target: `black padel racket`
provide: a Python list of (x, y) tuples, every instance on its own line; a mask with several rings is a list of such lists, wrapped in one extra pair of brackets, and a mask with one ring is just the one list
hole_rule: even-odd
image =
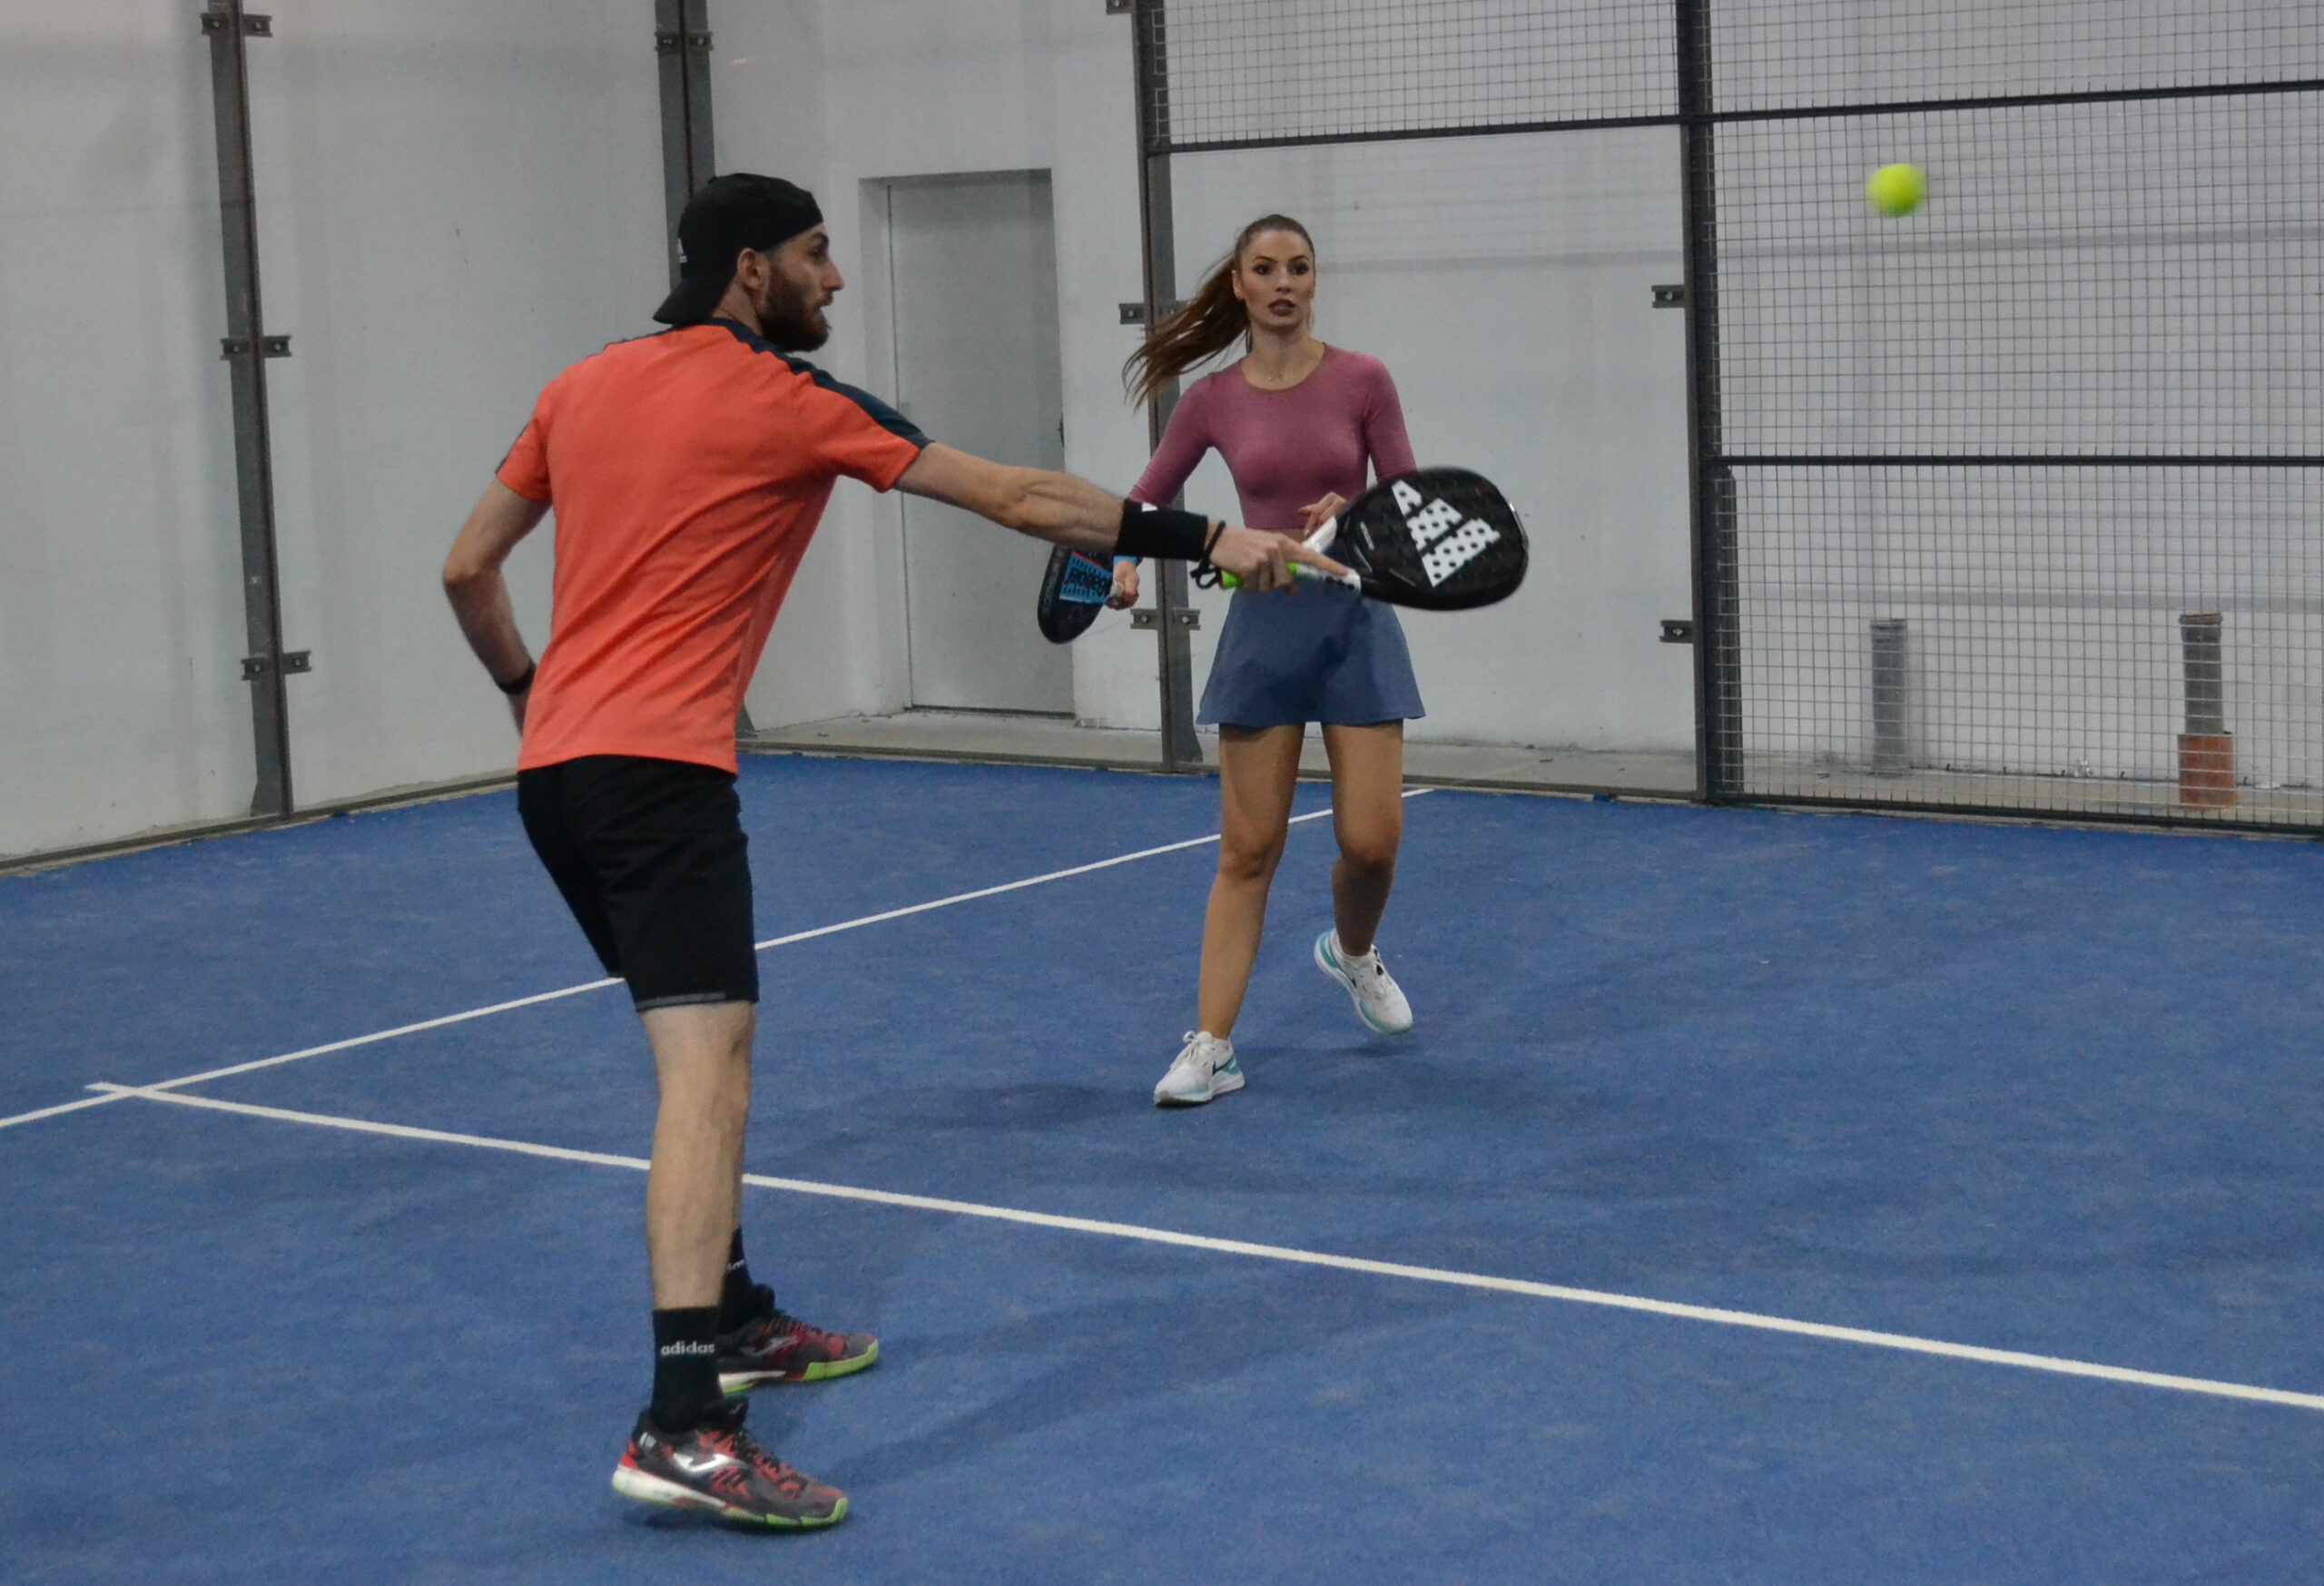
[[(1305, 544), (1352, 569), (1352, 584), (1371, 599), (1417, 609), (1447, 611), (1476, 608), (1505, 599), (1521, 586), (1527, 571), (1530, 547), (1521, 523), (1499, 489), (1484, 478), (1463, 468), (1429, 468), (1380, 481), (1317, 528)], [(1341, 581), (1295, 563), (1298, 576), (1331, 582)]]
[(1043, 635), (1052, 643), (1065, 644), (1078, 636), (1094, 623), (1111, 590), (1113, 579), (1111, 569), (1086, 555), (1061, 545), (1054, 547), (1039, 590), (1036, 615), (1037, 624)]

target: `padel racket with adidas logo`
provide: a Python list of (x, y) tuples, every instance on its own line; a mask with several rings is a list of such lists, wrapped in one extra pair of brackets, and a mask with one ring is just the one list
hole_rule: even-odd
[[(1305, 544), (1352, 569), (1348, 584), (1370, 598), (1418, 610), (1469, 610), (1504, 600), (1521, 586), (1529, 563), (1529, 546), (1521, 523), (1500, 490), (1482, 476), (1459, 468), (1424, 468), (1378, 482), (1317, 528)], [(1344, 581), (1296, 564), (1298, 576), (1329, 582)]]
[(1052, 643), (1068, 643), (1087, 630), (1097, 618), (1111, 591), (1113, 580), (1111, 568), (1087, 555), (1061, 545), (1054, 547), (1039, 589), (1036, 616), (1040, 633)]

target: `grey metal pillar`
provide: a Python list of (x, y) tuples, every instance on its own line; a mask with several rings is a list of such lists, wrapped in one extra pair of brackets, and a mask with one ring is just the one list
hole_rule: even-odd
[[(1135, 0), (1132, 19), (1137, 107), (1141, 214), (1144, 251), (1145, 325), (1153, 327), (1170, 310), (1176, 300), (1174, 209), (1172, 198), (1164, 0)], [(1186, 564), (1174, 560), (1155, 563), (1163, 770), (1198, 773), (1205, 765), (1194, 718), (1190, 634), (1200, 616), (1190, 605)], [(1149, 405), (1149, 444), (1157, 447), (1179, 392), (1174, 381)]]
[[(680, 270), (675, 233), (684, 207), (694, 193), (715, 174), (710, 59), (714, 40), (707, 15), (708, 0), (656, 0), (655, 47), (659, 59), (660, 110), (664, 159), (666, 231), (671, 240), (668, 259), (671, 284), (675, 289)], [(756, 735), (746, 706), (739, 708), (735, 728), (739, 740)]]
[(241, 675), (251, 685), (256, 775), (250, 812), (255, 816), (283, 816), (294, 810), (286, 681), (288, 672), (307, 670), (306, 654), (286, 655), (283, 645), (265, 359), (289, 355), (289, 338), (265, 331), (260, 283), (246, 48), (249, 37), (271, 37), (271, 17), (246, 13), (241, 0), (210, 0), (200, 24), (211, 44), (226, 301), (226, 334), (221, 346), (230, 369), (247, 644)]
[[(715, 173), (709, 66), (713, 37), (708, 25), (707, 0), (656, 0), (655, 45), (660, 63), (660, 94), (667, 226), (673, 240), (681, 212), (690, 196)], [(675, 240), (669, 255), (673, 286), (678, 274)]]
[(1716, 190), (1709, 0), (1676, 0), (1676, 59), (1680, 129), (1692, 557), (1694, 564), (1699, 795), (1707, 799), (1740, 792), (1742, 747), (1737, 555), (1737, 494), (1733, 470), (1724, 463), (1720, 405)]

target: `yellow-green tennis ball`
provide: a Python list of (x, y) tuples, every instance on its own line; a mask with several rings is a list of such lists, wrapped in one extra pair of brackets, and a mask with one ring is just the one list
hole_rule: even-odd
[(1891, 163), (1874, 171), (1865, 183), (1865, 196), (1874, 211), (1885, 216), (1898, 217), (1914, 212), (1926, 197), (1926, 179), (1919, 168), (1910, 163)]

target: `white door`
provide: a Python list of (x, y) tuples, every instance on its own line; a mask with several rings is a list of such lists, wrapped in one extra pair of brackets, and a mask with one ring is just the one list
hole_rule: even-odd
[[(931, 438), (1000, 462), (1058, 468), (1063, 455), (1056, 267), (1049, 178), (1042, 172), (895, 182), (887, 185), (890, 295), (894, 318), (895, 387), (903, 410)], [(916, 706), (1069, 714), (1074, 706), (1067, 651), (1040, 638), (1032, 611), (1049, 547), (940, 504), (905, 496), (903, 537), (911, 700)]]

